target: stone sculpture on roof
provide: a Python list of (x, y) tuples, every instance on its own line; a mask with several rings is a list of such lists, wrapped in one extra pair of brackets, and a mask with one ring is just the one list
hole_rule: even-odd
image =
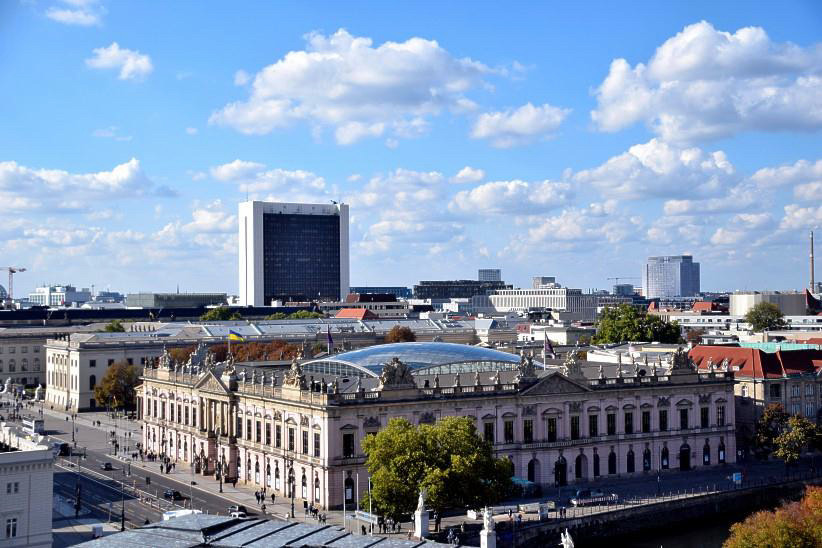
[(393, 357), (391, 361), (383, 365), (383, 368), (380, 377), (380, 388), (387, 386), (406, 386), (415, 384), (410, 368), (397, 357)]
[(292, 361), (289, 371), (285, 373), (282, 383), (283, 387), (290, 387), (302, 389), (306, 389), (306, 379), (296, 357)]
[(164, 344), (163, 351), (159, 359), (159, 368), (170, 370), (172, 366), (172, 359)]
[(693, 370), (692, 362), (687, 352), (681, 347), (679, 347), (673, 356), (673, 365), (672, 370)]

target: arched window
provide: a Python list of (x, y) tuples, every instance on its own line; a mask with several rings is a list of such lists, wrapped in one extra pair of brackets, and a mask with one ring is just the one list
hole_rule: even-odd
[(33, 361), (33, 370), (36, 371), (40, 371), (40, 359), (38, 358), (34, 358)]
[(707, 439), (703, 448), (703, 465), (706, 466), (710, 465), (711, 460), (710, 453), (710, 446)]
[(669, 467), (669, 452), (667, 447), (663, 447), (661, 453), (661, 469), (668, 469)]
[(10, 359), (8, 363), (8, 371), (11, 372), (15, 372), (16, 370), (16, 364), (14, 359)]
[(307, 479), (304, 472), (303, 472), (301, 481), (301, 485), (302, 491), (301, 495), (304, 500), (307, 500), (308, 498), (307, 483)]
[(608, 474), (617, 474), (617, 459), (616, 455), (612, 449), (608, 457)]
[(643, 470), (647, 472), (651, 470), (651, 451), (650, 449), (646, 447), (643, 454)]
[(320, 500), (320, 483), (319, 479), (315, 474), (314, 487), (314, 498), (315, 502), (319, 502)]
[(626, 468), (627, 473), (635, 473), (635, 456), (634, 452), (631, 448), (627, 453)]
[(354, 483), (353, 479), (349, 476), (344, 482), (345, 488), (345, 498), (346, 504), (353, 503), (355, 495), (354, 494)]
[(4, 360), (0, 359), (0, 372), (4, 371), (3, 370), (3, 361)]
[(21, 361), (21, 371), (28, 371), (28, 362), (27, 358), (22, 358)]
[(275, 463), (275, 467), (274, 478), (275, 483), (274, 486), (276, 490), (280, 490), (281, 489), (280, 482), (280, 471), (278, 463)]
[(95, 388), (96, 384), (96, 377), (95, 375), (91, 375), (89, 378), (89, 389), (92, 390)]
[(721, 465), (725, 463), (725, 451), (726, 451), (725, 447), (724, 440), (720, 442), (720, 444), (718, 448), (718, 461)]
[(246, 467), (246, 480), (249, 481), (251, 480), (251, 472), (252, 468), (250, 456), (247, 458)]
[(260, 466), (259, 462), (258, 457), (255, 457), (255, 464), (254, 468), (255, 478), (255, 483), (260, 483)]
[(595, 452), (593, 456), (593, 473), (594, 477), (599, 477), (600, 475), (600, 459), (599, 454)]

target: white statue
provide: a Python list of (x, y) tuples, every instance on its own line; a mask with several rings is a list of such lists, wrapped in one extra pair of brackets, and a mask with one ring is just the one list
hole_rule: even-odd
[(493, 515), (491, 511), (488, 507), (485, 507), (483, 514), (483, 525), (485, 531), (493, 531), (495, 528), (495, 522), (493, 518)]
[(561, 533), (561, 541), (560, 545), (564, 548), (574, 548), (574, 543), (569, 532), (566, 527), (565, 533)]
[(420, 491), (418, 501), (417, 511), (420, 512), (425, 512), (425, 499), (427, 492), (425, 488), (421, 488)]

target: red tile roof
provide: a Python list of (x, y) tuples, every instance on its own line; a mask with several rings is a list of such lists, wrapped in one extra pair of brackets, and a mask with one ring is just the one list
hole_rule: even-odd
[(709, 357), (715, 366), (720, 365), (723, 360), (727, 358), (731, 369), (738, 367), (734, 373), (738, 376), (761, 379), (770, 378), (782, 378), (783, 376), (817, 372), (822, 370), (822, 350), (804, 350), (778, 351), (774, 353), (768, 353), (758, 349), (728, 346), (697, 345), (688, 354), (700, 370), (707, 370)]
[(343, 318), (363, 320), (370, 319), (376, 319), (379, 317), (369, 310), (362, 308), (343, 308), (337, 313), (336, 318)]

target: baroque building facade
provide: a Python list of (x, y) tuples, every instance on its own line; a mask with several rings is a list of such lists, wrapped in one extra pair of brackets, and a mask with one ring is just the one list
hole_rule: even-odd
[(597, 481), (601, 479), (689, 470), (735, 462), (733, 376), (726, 372), (697, 372), (684, 351), (678, 351), (671, 367), (621, 363), (590, 366), (572, 356), (560, 368), (537, 370), (530, 358), (523, 358), (518, 368), (505, 371), (414, 375), (411, 369), (396, 357), (384, 365), (379, 378), (310, 377), (296, 361), (284, 375), (239, 371), (231, 362), (215, 364), (203, 346), (184, 364), (174, 364), (167, 354), (146, 367), (138, 395), (144, 450), (193, 466), (195, 473), (211, 475), (221, 471), (223, 479), (288, 497), (324, 508), (351, 508), (358, 493), (367, 491), (367, 471), (362, 447), (363, 437), (376, 432), (394, 418), (404, 418), (414, 424), (431, 423), (450, 415), (473, 419), (479, 436), (491, 443), (495, 455), (512, 460), (516, 476), (544, 486)]

